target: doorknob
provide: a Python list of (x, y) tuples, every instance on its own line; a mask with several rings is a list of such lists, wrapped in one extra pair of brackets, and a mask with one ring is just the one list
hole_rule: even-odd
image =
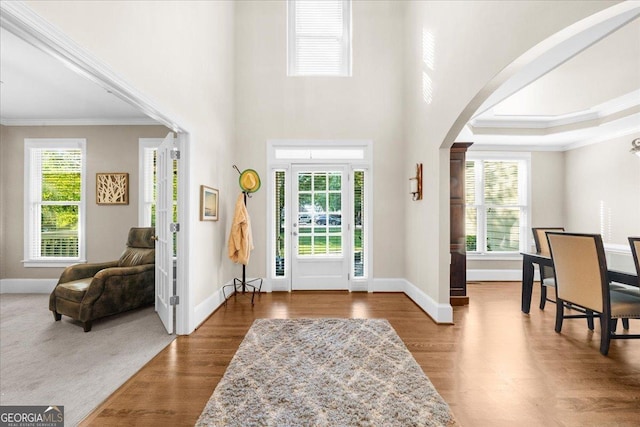
[(294, 236), (297, 236), (298, 234), (298, 233), (294, 231), (293, 233), (292, 231), (292, 235)]
[(158, 236), (155, 236), (155, 235), (151, 237), (152, 240), (157, 241), (158, 241)]

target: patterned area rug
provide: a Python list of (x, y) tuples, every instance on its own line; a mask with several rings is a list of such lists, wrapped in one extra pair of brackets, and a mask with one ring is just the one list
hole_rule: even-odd
[(438, 393), (387, 320), (378, 319), (259, 319), (254, 322), (197, 422), (198, 426), (454, 426), (456, 423), (447, 404)]

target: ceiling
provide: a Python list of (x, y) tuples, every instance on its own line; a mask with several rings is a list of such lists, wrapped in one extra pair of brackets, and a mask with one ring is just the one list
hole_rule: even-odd
[(563, 63), (556, 68), (484, 112), (472, 118), (458, 139), (473, 141), (475, 145), (490, 147), (516, 146), (522, 149), (538, 149), (563, 150), (640, 132), (640, 19), (635, 19)]
[(0, 123), (4, 125), (88, 125), (111, 124), (152, 124), (156, 123), (142, 112), (66, 66), (59, 60), (26, 42), (4, 28), (0, 28), (0, 105)]
[[(640, 19), (636, 19), (483, 113), (476, 116), (468, 123), (458, 139), (474, 141), (476, 146), (506, 148), (562, 150), (640, 131)], [(47, 125), (152, 124), (157, 123), (139, 110), (67, 67), (60, 61), (0, 27), (0, 123), (6, 125)]]

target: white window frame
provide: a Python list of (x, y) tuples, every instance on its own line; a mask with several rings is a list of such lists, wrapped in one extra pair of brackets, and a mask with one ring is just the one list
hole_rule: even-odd
[(342, 58), (342, 67), (339, 72), (334, 74), (320, 73), (301, 73), (298, 68), (296, 41), (297, 37), (296, 30), (296, 4), (297, 0), (287, 0), (287, 76), (327, 76), (348, 77), (352, 76), (352, 0), (340, 0), (342, 4), (343, 22), (343, 35), (341, 40), (342, 48), (341, 54)]
[[(23, 267), (66, 267), (73, 264), (86, 262), (86, 161), (86, 139), (78, 138), (29, 138), (24, 140), (25, 145), (24, 158), (24, 254)], [(41, 171), (34, 171), (31, 162), (31, 150), (44, 148), (49, 149), (80, 149), (82, 154), (81, 179), (81, 194), (78, 206), (78, 257), (39, 257), (31, 251), (33, 239), (39, 239), (40, 225), (41, 220), (34, 207), (36, 195), (32, 193), (34, 187), (32, 183), (34, 179), (42, 180)]]
[[(519, 247), (518, 251), (486, 251), (486, 228), (484, 196), (484, 174), (482, 168), (476, 172), (475, 198), (477, 213), (477, 242), (483, 243), (479, 251), (467, 252), (467, 258), (474, 260), (511, 260), (521, 258), (521, 252), (528, 252), (530, 247), (531, 189), (531, 152), (500, 152), (478, 151), (467, 151), (466, 161), (518, 161), (525, 169), (519, 168), (519, 194), (520, 220), (519, 229), (520, 236)], [(465, 204), (466, 209), (470, 206)]]

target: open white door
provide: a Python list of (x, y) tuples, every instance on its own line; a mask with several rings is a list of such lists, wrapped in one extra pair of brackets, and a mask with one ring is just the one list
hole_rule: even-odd
[(174, 333), (174, 310), (173, 299), (174, 295), (173, 276), (173, 236), (174, 232), (172, 228), (173, 216), (173, 153), (177, 152), (176, 142), (173, 133), (169, 133), (157, 150), (156, 179), (156, 237), (155, 286), (156, 292), (155, 309), (169, 334)]

